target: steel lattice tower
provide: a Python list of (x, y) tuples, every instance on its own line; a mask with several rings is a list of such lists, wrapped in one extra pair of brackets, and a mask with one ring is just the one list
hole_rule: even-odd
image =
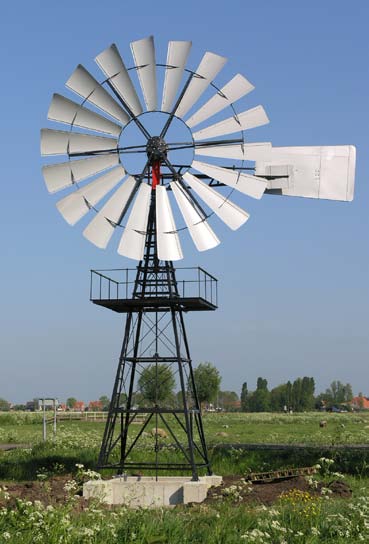
[[(112, 297), (109, 285), (109, 298), (92, 298), (93, 302), (113, 310), (127, 314), (123, 342), (98, 464), (99, 468), (116, 468), (119, 474), (129, 471), (154, 470), (156, 474), (161, 470), (191, 470), (193, 479), (198, 479), (199, 469), (211, 473), (202, 420), (199, 400), (197, 395), (183, 313), (198, 310), (213, 310), (217, 307), (201, 296), (187, 297), (179, 291), (174, 265), (169, 261), (158, 261), (156, 243), (155, 192), (153, 189), (151, 200), (144, 259), (138, 264), (131, 298)], [(149, 402), (145, 400), (137, 404), (137, 383), (147, 365), (152, 365), (152, 389), (156, 397)], [(168, 376), (168, 366), (177, 378), (179, 389), (176, 405), (161, 399), (161, 389)], [(209, 288), (215, 289), (216, 279), (199, 269)], [(136, 457), (140, 442), (145, 441), (145, 462)], [(160, 428), (165, 430), (168, 439), (162, 439)], [(151, 439), (151, 458), (149, 458), (150, 444)], [(136, 424), (139, 419), (141, 426)]]

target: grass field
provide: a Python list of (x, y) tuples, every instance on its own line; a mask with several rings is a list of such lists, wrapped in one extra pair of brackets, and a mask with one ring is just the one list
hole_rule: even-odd
[[(122, 508), (110, 510), (96, 503), (81, 512), (76, 505), (79, 499), (74, 497), (74, 484), (71, 484), (70, 498), (63, 504), (51, 507), (20, 500), (14, 505), (7, 505), (7, 491), (2, 488), (0, 494), (0, 543), (31, 544), (38, 542), (47, 544), (122, 543), (157, 544), (197, 543), (228, 544), (247, 542), (279, 544), (303, 544), (357, 542), (369, 542), (369, 496), (368, 492), (369, 454), (333, 450), (328, 453), (335, 461), (325, 474), (318, 477), (326, 482), (338, 477), (332, 471), (345, 472), (344, 478), (354, 491), (351, 499), (335, 499), (326, 494), (317, 497), (313, 492), (305, 494), (292, 493), (281, 498), (271, 507), (254, 504), (237, 504), (237, 490), (233, 490), (216, 504), (152, 511), (144, 510), (132, 511)], [(223, 475), (244, 474), (251, 470), (264, 470), (289, 466), (306, 466), (316, 463), (324, 453), (324, 446), (369, 444), (369, 414), (323, 414), (319, 413), (297, 414), (222, 414), (206, 413), (203, 420), (215, 472)], [(24, 481), (37, 479), (37, 475), (47, 478), (54, 474), (68, 473), (74, 482), (77, 462), (91, 468), (95, 465), (105, 423), (78, 421), (66, 421), (58, 423), (57, 439), (42, 443), (42, 422), (40, 414), (2, 414), (0, 416), (0, 443), (13, 443), (28, 444), (28, 448), (0, 453), (0, 479), (4, 485), (11, 480)], [(307, 448), (301, 451), (271, 452), (241, 450), (236, 447), (223, 450), (216, 446), (221, 443), (238, 444), (246, 443), (305, 444)], [(318, 423), (323, 419), (327, 421), (326, 427), (321, 428)], [(318, 450), (310, 451), (308, 446), (321, 446)], [(138, 455), (145, 456), (145, 443)], [(51, 426), (47, 431), (52, 439)]]
[[(369, 444), (369, 413), (317, 413), (278, 414), (270, 413), (205, 413), (203, 419), (207, 441), (210, 446), (223, 442), (230, 443), (270, 443), (315, 445), (320, 444), (326, 445), (347, 444)], [(38, 413), (0, 413), (0, 443), (29, 443), (33, 445), (42, 440), (42, 415)], [(91, 443), (99, 444), (104, 428), (104, 422), (82, 421), (63, 421), (58, 424), (58, 434), (63, 436), (69, 433), (74, 436), (84, 437)], [(328, 424), (323, 428), (319, 427), (320, 420), (325, 420)], [(52, 429), (50, 423), (48, 433), (51, 437)]]

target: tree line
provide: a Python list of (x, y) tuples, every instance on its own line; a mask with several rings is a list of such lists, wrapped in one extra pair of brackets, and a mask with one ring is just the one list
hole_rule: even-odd
[[(210, 361), (199, 364), (193, 371), (198, 399), (202, 407), (208, 407), (230, 411), (258, 412), (279, 411), (291, 411), (296, 412), (307, 411), (324, 407), (328, 409), (349, 403), (353, 397), (352, 387), (349, 383), (345, 384), (337, 380), (333, 381), (330, 386), (325, 392), (315, 395), (315, 381), (313, 377), (300, 377), (269, 389), (267, 379), (258, 377), (255, 390), (250, 391), (246, 382), (244, 382), (239, 395), (234, 391), (222, 391), (220, 387), (222, 378), (217, 368)], [(142, 371), (138, 379), (133, 401), (135, 405), (144, 406), (148, 404), (166, 404), (174, 407), (183, 405), (182, 391), (176, 392), (176, 382), (174, 373), (171, 365), (162, 364), (157, 367), (153, 365), (146, 366)], [(96, 403), (96, 410), (108, 410), (110, 402), (109, 398), (103, 394)], [(10, 403), (0, 398), (0, 410), (10, 410)], [(185, 393), (187, 398), (194, 397), (191, 388), (191, 383), (189, 379)], [(69, 397), (66, 403), (71, 410), (77, 401), (74, 397)], [(120, 399), (122, 404), (126, 402), (126, 398), (123, 393)]]
[(240, 397), (241, 403), (241, 411), (259, 412), (278, 411), (292, 411), (296, 412), (307, 411), (324, 407), (328, 409), (342, 405), (351, 401), (353, 397), (352, 387), (349, 383), (345, 384), (336, 380), (332, 382), (330, 387), (326, 389), (326, 391), (315, 396), (315, 382), (314, 378), (305, 376), (279, 385), (270, 390), (268, 388), (267, 380), (261, 377), (257, 378), (257, 386), (255, 391), (248, 391), (247, 382), (243, 383)]

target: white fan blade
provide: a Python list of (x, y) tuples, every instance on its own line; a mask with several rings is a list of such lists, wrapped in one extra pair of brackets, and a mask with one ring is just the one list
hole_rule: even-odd
[(254, 86), (245, 78), (240, 74), (238, 74), (230, 81), (215, 95), (203, 106), (188, 119), (185, 123), (191, 128), (197, 125), (203, 121), (211, 117), (250, 92), (254, 89)]
[(200, 172), (245, 194), (254, 198), (259, 199), (261, 198), (267, 186), (266, 180), (249, 175), (248, 175), (233, 169), (228, 169), (194, 160), (192, 164), (192, 167)]
[(190, 186), (197, 194), (214, 212), (217, 215), (222, 219), (225, 224), (233, 230), (236, 230), (249, 219), (249, 214), (235, 204), (228, 200), (206, 184), (201, 181), (196, 177), (187, 172), (182, 176)]
[(67, 131), (61, 131), (49, 129), (41, 129), (41, 155), (45, 156), (50, 155), (84, 153), (102, 151), (110, 151), (116, 149), (118, 144), (117, 140), (110, 138), (95, 136)]
[(271, 158), (272, 150), (272, 144), (268, 142), (263, 142), (259, 143), (236, 144), (228, 145), (220, 145), (195, 147), (195, 155), (207, 156), (221, 158), (243, 160), (253, 161), (260, 160), (268, 160)]
[(125, 125), (129, 122), (129, 116), (104, 88), (82, 65), (78, 65), (76, 69), (66, 83), (67, 87), (106, 113), (110, 115)]
[(54, 94), (48, 113), (48, 119), (68, 124), (72, 126), (76, 126), (99, 132), (107, 133), (114, 136), (119, 136), (122, 129), (122, 127), (100, 115), (91, 111), (59, 94)]
[(227, 119), (193, 133), (193, 137), (195, 141), (229, 134), (244, 130), (258, 127), (269, 123), (269, 120), (263, 107), (261, 105), (236, 115), (237, 117), (231, 117)]
[(120, 98), (125, 102), (136, 116), (140, 115), (143, 110), (139, 99), (124, 63), (115, 44), (113, 44), (97, 56), (95, 60), (98, 65), (108, 78), (111, 85)]
[(141, 183), (140, 187), (129, 217), (127, 224), (120, 241), (118, 249), (118, 253), (132, 259), (141, 260), (144, 254), (146, 235), (147, 224), (150, 206), (151, 194), (152, 189), (147, 183)]
[(159, 185), (157, 185), (155, 189), (156, 193), (156, 217), (157, 239), (157, 243), (158, 259), (166, 261), (172, 261), (179, 260), (183, 258), (180, 242), (172, 212), (168, 196), (166, 187)]
[(157, 93), (156, 70), (155, 49), (153, 35), (147, 38), (132, 42), (131, 47), (132, 53), (137, 70), (138, 76), (143, 93), (147, 109), (149, 111), (157, 110)]
[(176, 111), (176, 116), (183, 117), (200, 97), (223, 67), (227, 61), (227, 59), (218, 55), (214, 54), (210, 52), (206, 52), (197, 69)]
[(180, 210), (183, 216), (193, 241), (199, 251), (204, 251), (212, 248), (218, 245), (220, 241), (215, 234), (207, 222), (203, 220), (193, 205), (189, 200), (183, 189), (177, 181), (173, 181), (170, 185)]
[(125, 208), (137, 181), (133, 178), (129, 176), (126, 181), (122, 184), (83, 231), (83, 235), (91, 242), (98, 247), (103, 249), (107, 247), (115, 228), (113, 224), (118, 222), (124, 209)]
[(89, 211), (90, 207), (95, 205), (125, 176), (125, 172), (123, 168), (119, 166), (83, 187), (73, 192), (59, 201), (57, 203), (57, 208), (67, 222), (72, 225), (76, 223)]
[(166, 68), (165, 75), (161, 111), (170, 112), (173, 106), (174, 100), (180, 84), (186, 63), (192, 44), (190, 41), (170, 41), (168, 45), (167, 58), (166, 64), (169, 66)]
[(118, 154), (108, 154), (90, 158), (43, 166), (42, 170), (47, 188), (50, 193), (54, 193), (74, 184), (76, 182), (87, 178), (107, 169), (119, 164), (119, 159)]

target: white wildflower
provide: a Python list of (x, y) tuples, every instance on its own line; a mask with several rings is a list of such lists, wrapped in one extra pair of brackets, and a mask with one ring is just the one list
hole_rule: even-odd
[(73, 480), (68, 480), (64, 485), (64, 491), (66, 491), (68, 493), (73, 493), (78, 490), (78, 484), (75, 480), (71, 479)]

